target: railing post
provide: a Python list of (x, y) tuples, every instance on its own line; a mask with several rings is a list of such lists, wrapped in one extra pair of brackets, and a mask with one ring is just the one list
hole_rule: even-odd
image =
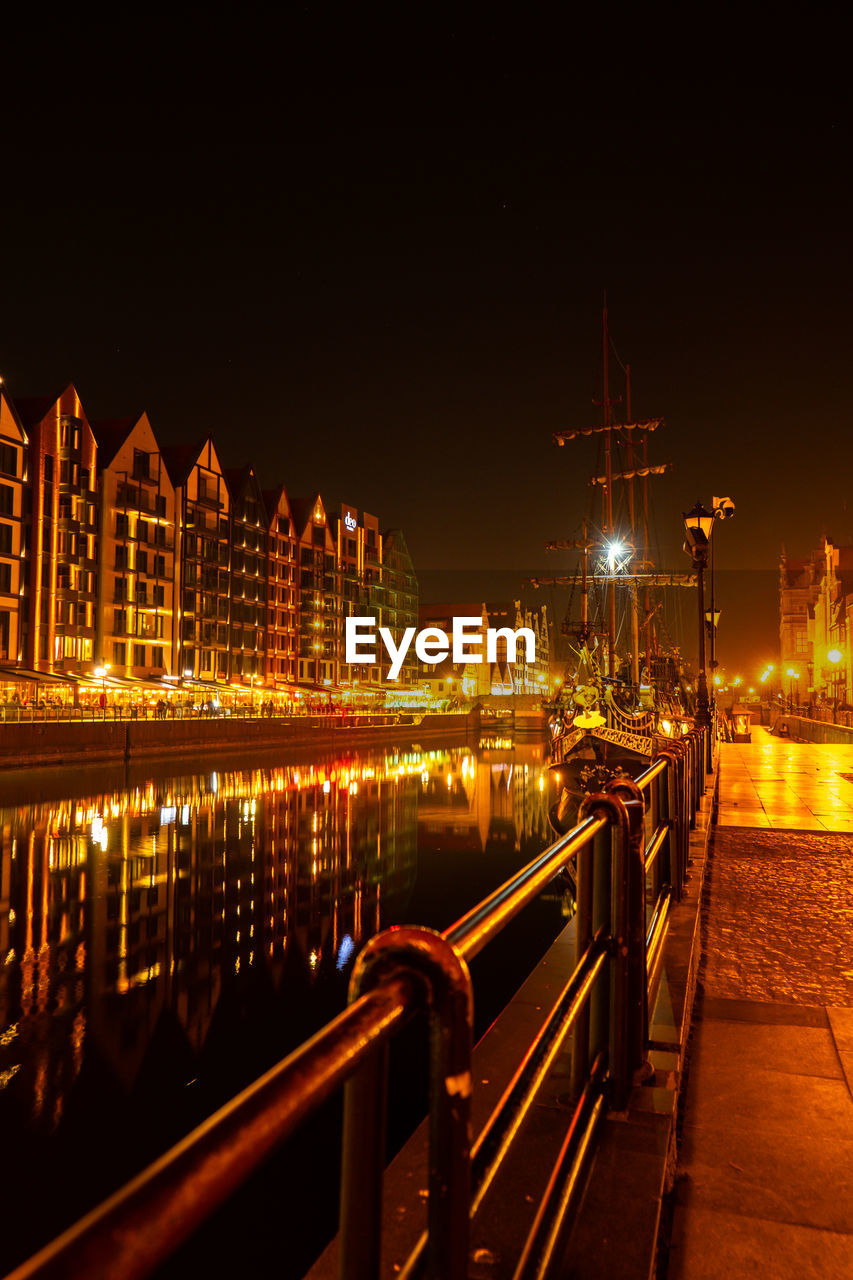
[(624, 803), (628, 818), (628, 831), (625, 845), (626, 919), (624, 935), (627, 952), (625, 959), (627, 971), (626, 1047), (628, 1084), (637, 1084), (648, 1075), (646, 1049), (648, 1036), (646, 945), (645, 877), (643, 821), (646, 804), (645, 797), (634, 781), (627, 779), (613, 779), (607, 785), (607, 793), (617, 796)]
[(682, 893), (684, 866), (682, 859), (682, 806), (680, 802), (680, 774), (684, 750), (681, 743), (672, 742), (657, 753), (669, 762), (663, 785), (664, 799), (664, 811), (669, 829), (669, 835), (666, 843), (668, 879), (676, 900), (680, 901)]
[[(632, 1046), (636, 1037), (632, 1030), (632, 985), (630, 946), (630, 918), (631, 878), (629, 874), (631, 838), (631, 823), (625, 800), (617, 794), (599, 792), (586, 797), (579, 811), (580, 822), (591, 815), (607, 817), (609, 822), (609, 859), (611, 866), (611, 893), (609, 897), (610, 973), (609, 1064), (613, 1107), (620, 1111), (626, 1106), (634, 1071), (631, 1059)], [(641, 847), (641, 834), (637, 835)]]
[[(468, 1272), (468, 1244), (469, 1238), (473, 996), (468, 966), (454, 947), (439, 934), (426, 928), (404, 927), (386, 931), (372, 938), (359, 956), (350, 981), (349, 998), (351, 1002), (376, 985), (386, 973), (410, 973), (422, 986), (430, 1021), (430, 1115), (429, 1124), (428, 1237), (425, 1276), (430, 1280), (466, 1280)], [(362, 1099), (374, 1108), (383, 1089), (375, 1061), (361, 1080), (361, 1071), (346, 1087), (341, 1206), (341, 1245), (338, 1270), (342, 1280), (371, 1280), (379, 1275), (381, 1248), (379, 1215), (384, 1149), (379, 1150), (375, 1133), (355, 1114)], [(365, 1221), (365, 1209), (373, 1216)]]

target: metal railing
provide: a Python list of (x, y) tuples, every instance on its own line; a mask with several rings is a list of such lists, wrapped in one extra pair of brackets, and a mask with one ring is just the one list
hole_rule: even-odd
[(203, 704), (171, 706), (158, 710), (156, 706), (115, 704), (102, 708), (95, 706), (54, 706), (29, 703), (25, 705), (0, 704), (0, 724), (63, 723), (125, 723), (135, 721), (215, 720), (222, 721), (236, 719), (288, 721), (304, 728), (307, 720), (322, 725), (347, 728), (405, 725), (422, 718), (408, 713), (344, 711), (332, 709), (303, 710), (267, 708), (261, 705), (209, 709)]
[[(426, 1229), (400, 1274), (406, 1279), (463, 1280), (468, 1276), (470, 1226), (560, 1050), (572, 1036), (573, 1114), (530, 1230), (520, 1245), (514, 1280), (545, 1280), (557, 1256), (577, 1201), (582, 1169), (607, 1108), (624, 1109), (632, 1088), (648, 1077), (648, 1028), (659, 982), (669, 916), (685, 885), (689, 836), (704, 789), (708, 731), (695, 731), (664, 749), (637, 781), (617, 780), (584, 801), (579, 823), (442, 934), (420, 927), (393, 928), (369, 940), (352, 970), (348, 1008), (95, 1210), (11, 1273), (8, 1280), (38, 1280), (71, 1275), (120, 1275), (125, 1280), (146, 1276), (196, 1230), (254, 1169), (343, 1084), (345, 1088), (338, 1275), (347, 1280), (367, 1280), (380, 1274), (388, 1048), (392, 1038), (417, 1012), (427, 1014), (430, 1031), (429, 1167)], [(576, 868), (576, 952), (574, 969), (488, 1120), (471, 1146), (473, 990), (467, 964), (572, 861)]]

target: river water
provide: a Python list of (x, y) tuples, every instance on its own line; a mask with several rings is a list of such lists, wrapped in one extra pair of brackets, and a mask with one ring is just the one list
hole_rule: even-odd
[[(341, 1009), (354, 956), (376, 930), (401, 922), (444, 928), (549, 843), (547, 774), (541, 745), (495, 741), (425, 750), (410, 746), (330, 755), (306, 749), (285, 758), (154, 765), (35, 771), (0, 777), (0, 1112), (6, 1172), (0, 1267), (4, 1272), (119, 1185)], [(250, 1264), (266, 1267), (275, 1250), (279, 1275), (299, 1275), (334, 1227), (339, 1112), (332, 1106), (238, 1198), (195, 1260), (210, 1277)], [(565, 921), (568, 905), (557, 891), (530, 907), (474, 966), (478, 1034), (483, 1032)], [(423, 1106), (422, 1055), (414, 1049), (393, 1099), (390, 1146), (403, 1141)], [(186, 1248), (173, 1266), (174, 1274), (195, 1262)]]

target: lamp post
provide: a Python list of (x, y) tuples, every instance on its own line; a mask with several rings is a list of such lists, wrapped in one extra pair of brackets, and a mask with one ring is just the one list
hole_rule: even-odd
[[(793, 712), (793, 705), (794, 682), (799, 680), (799, 672), (794, 668), (788, 668), (786, 673), (789, 678), (789, 688), (788, 703), (789, 713)], [(797, 697), (797, 705), (799, 705), (799, 694)]]
[(111, 668), (111, 664), (106, 662), (95, 668), (94, 673), (96, 677), (102, 679), (102, 692), (104, 716), (106, 715), (106, 679), (107, 673)]
[(837, 647), (833, 647), (827, 651), (826, 657), (828, 662), (832, 665), (832, 685), (833, 707), (837, 706), (838, 699), (839, 677), (840, 670), (839, 666), (844, 656), (843, 652)]
[[(697, 576), (699, 654), (698, 661), (696, 725), (701, 728), (710, 728), (712, 721), (707, 682), (705, 637), (706, 623), (704, 596), (704, 572), (707, 567), (711, 536), (713, 531), (715, 516), (697, 501), (696, 505), (683, 516), (687, 539), (684, 549), (691, 555)], [(708, 749), (710, 754), (710, 732), (708, 738)]]

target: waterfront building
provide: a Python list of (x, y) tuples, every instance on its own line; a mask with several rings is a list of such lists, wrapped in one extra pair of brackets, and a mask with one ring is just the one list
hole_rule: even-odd
[(511, 686), (508, 692), (520, 695), (533, 695), (548, 696), (550, 680), (550, 638), (546, 605), (533, 608), (523, 607), (519, 599), (511, 602), (487, 603), (485, 607), (488, 626), (497, 629), (507, 628), (513, 631), (525, 628), (533, 632), (535, 639), (533, 660), (528, 660), (526, 644), (516, 644), (514, 661), (508, 661), (507, 641), (503, 638), (497, 640), (497, 672), (492, 675), (492, 685), (500, 683), (502, 692), (506, 691), (507, 678)]
[(268, 521), (267, 556), (267, 607), (264, 674), (267, 685), (277, 692), (288, 692), (297, 684), (297, 639), (298, 591), (296, 583), (297, 565), (297, 546), (290, 505), (284, 485), (275, 490), (265, 490), (263, 494)]
[(226, 475), (231, 495), (231, 572), (230, 651), (229, 676), (232, 683), (242, 683), (253, 689), (264, 682), (266, 659), (266, 634), (268, 583), (268, 515), (262, 491), (254, 468), (249, 466), (240, 471), (228, 471)]
[[(451, 636), (454, 617), (479, 618), (479, 625), (467, 629), (472, 636), (479, 637), (479, 646), (472, 645), (484, 660), (466, 662), (462, 674), (462, 685), (465, 696), (470, 699), (488, 696), (537, 695), (548, 696), (550, 677), (550, 631), (546, 606), (523, 609), (520, 601), (506, 602), (421, 605), (419, 609), (419, 626), (439, 628)], [(535, 657), (528, 661), (525, 642), (516, 643), (514, 659), (510, 660), (505, 637), (497, 637), (495, 659), (487, 661), (487, 630), (508, 628), (515, 632), (524, 627), (534, 632)], [(432, 664), (420, 664), (419, 678), (433, 686)]]
[(147, 414), (134, 421), (129, 419), (92, 424), (99, 446), (99, 567), (94, 658), (103, 666), (109, 663), (111, 676), (143, 678), (172, 674), (174, 609), (175, 491)]
[(24, 661), (27, 667), (46, 673), (89, 674), (94, 656), (97, 574), (96, 548), (97, 526), (97, 445), (76, 390), (71, 384), (57, 397), (16, 400), (17, 414), (30, 440), (29, 473), (33, 494), (30, 533), (29, 622)]
[(298, 580), (298, 637), (297, 682), (302, 686), (326, 691), (339, 680), (339, 646), (340, 610), (337, 586), (336, 549), (321, 496), (317, 493), (312, 500), (296, 499), (291, 500), (291, 512), (294, 525)]
[(375, 618), (377, 628), (385, 623), (382, 541), (377, 517), (343, 504), (338, 515), (329, 521), (335, 545), (339, 600), (336, 639), (339, 680), (342, 686), (351, 690), (354, 696), (378, 691), (388, 668), (387, 654), (383, 651), (382, 660), (375, 663), (347, 664), (345, 649), (345, 617), (366, 616)]
[(163, 453), (175, 491), (177, 519), (177, 535), (175, 551), (175, 584), (176, 614), (173, 644), (173, 672), (182, 677), (210, 682), (227, 680), (229, 672), (230, 570), (230, 495), (213, 441), (208, 437), (201, 446), (164, 448)]
[[(385, 533), (382, 543), (382, 571), (384, 595), (385, 625), (391, 630), (396, 646), (400, 643), (405, 630), (410, 627), (418, 628), (418, 581), (402, 529), (391, 529)], [(410, 645), (397, 681), (401, 689), (412, 688), (419, 682), (418, 662), (414, 646)], [(383, 679), (387, 676), (383, 669)]]
[[(851, 667), (851, 633), (853, 629), (853, 547), (836, 545), (823, 536), (821, 548), (813, 554), (814, 580), (808, 612), (807, 633), (809, 668), (808, 684), (813, 694), (840, 704), (853, 705), (853, 671)], [(804, 695), (803, 684), (800, 680), (800, 693)], [(782, 667), (787, 679), (787, 668)]]
[(28, 625), (28, 575), (29, 567), (25, 521), (28, 515), (31, 492), (29, 484), (29, 438), (11, 402), (0, 386), (0, 663), (20, 666), (24, 658)]

